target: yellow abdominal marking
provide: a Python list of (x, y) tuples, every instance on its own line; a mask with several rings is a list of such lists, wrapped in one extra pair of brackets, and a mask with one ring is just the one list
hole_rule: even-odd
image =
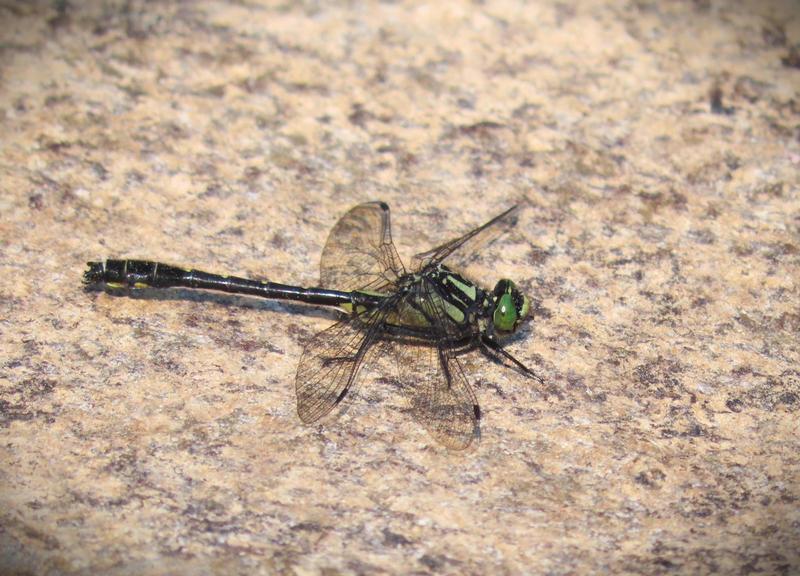
[[(353, 309), (352, 303), (343, 303), (345, 304), (341, 304), (341, 308), (345, 310), (348, 313), (352, 313)], [(366, 307), (362, 305), (359, 305), (356, 311), (359, 315), (367, 311)]]

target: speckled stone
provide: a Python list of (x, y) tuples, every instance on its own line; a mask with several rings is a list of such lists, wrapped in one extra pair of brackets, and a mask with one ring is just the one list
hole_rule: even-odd
[[(487, 574), (788, 574), (800, 572), (800, 42), (800, 10), (796, 1), (441, 2), (433, 4), (289, 2), (132, 2), (2, 2), (0, 8), (0, 568), (2, 574)], [(395, 239), (404, 258), (467, 230), (515, 202), (524, 204), (518, 228), (464, 272), (492, 286), (499, 276), (511, 276), (536, 299), (536, 319), (508, 348), (545, 378), (543, 387), (497, 365), (468, 358), (467, 367), (483, 411), (481, 440), (463, 454), (445, 451), (410, 417), (402, 393), (386, 383), (381, 363), (370, 367), (344, 416), (320, 425), (303, 426), (295, 414), (293, 375), (305, 341), (334, 320), (334, 314), (293, 305), (181, 291), (126, 298), (81, 289), (84, 261), (113, 256), (144, 257), (228, 273), (314, 286), (326, 233), (350, 205), (381, 198), (393, 207)]]

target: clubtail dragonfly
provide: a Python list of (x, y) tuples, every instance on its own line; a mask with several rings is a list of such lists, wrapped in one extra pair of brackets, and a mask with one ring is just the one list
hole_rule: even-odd
[(375, 354), (394, 354), (401, 386), (408, 396), (412, 413), (437, 441), (451, 449), (465, 449), (479, 433), (480, 408), (459, 356), (475, 350), (502, 364), (511, 365), (521, 373), (542, 382), (541, 378), (502, 347), (500, 337), (514, 332), (530, 313), (530, 301), (510, 279), (500, 279), (492, 290), (485, 289), (460, 274), (451, 262), (470, 260), (476, 248), (516, 224), (516, 206), (462, 236), (416, 256), (410, 271), (405, 268), (392, 242), (389, 206), (382, 202), (370, 202), (356, 206), (346, 213), (331, 230), (321, 257), (320, 287), (306, 288), (212, 273), (145, 260), (117, 259), (88, 263), (83, 283), (112, 289), (177, 288), (202, 289), (337, 307), (344, 313), (339, 321), (314, 336), (306, 345), (295, 376), (297, 412), (303, 423), (315, 423), (341, 406), (354, 387), (361, 366)]

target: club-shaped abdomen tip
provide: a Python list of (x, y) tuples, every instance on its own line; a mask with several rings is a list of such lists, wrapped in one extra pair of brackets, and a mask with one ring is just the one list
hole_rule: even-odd
[(103, 262), (87, 262), (88, 269), (83, 273), (83, 283), (88, 285), (100, 283), (104, 281), (105, 269)]

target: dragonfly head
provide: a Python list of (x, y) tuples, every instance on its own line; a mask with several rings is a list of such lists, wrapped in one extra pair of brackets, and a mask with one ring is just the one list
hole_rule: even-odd
[(507, 279), (501, 279), (496, 285), (492, 293), (493, 317), (493, 322), (494, 326), (498, 331), (507, 332), (512, 332), (517, 329), (520, 322), (528, 315), (530, 306), (528, 298), (521, 292), (511, 280)]

